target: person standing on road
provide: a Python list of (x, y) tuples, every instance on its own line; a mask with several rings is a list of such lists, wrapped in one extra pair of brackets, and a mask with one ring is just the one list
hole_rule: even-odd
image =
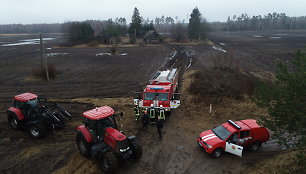
[(157, 124), (156, 125), (159, 136), (160, 139), (162, 139), (162, 134), (163, 124), (164, 120), (159, 116), (157, 120)]
[(154, 124), (156, 119), (156, 112), (154, 106), (153, 108), (153, 104), (151, 104), (151, 109), (150, 107), (149, 112), (150, 120), (151, 124)]
[(134, 106), (135, 117), (136, 121), (139, 121), (140, 113), (139, 106), (137, 105)]
[(143, 129), (146, 130), (147, 130), (150, 119), (148, 114), (146, 110), (145, 110), (143, 114), (142, 120), (143, 124)]
[(165, 121), (165, 108), (164, 110), (163, 105), (160, 105), (160, 107), (158, 111), (158, 116)]

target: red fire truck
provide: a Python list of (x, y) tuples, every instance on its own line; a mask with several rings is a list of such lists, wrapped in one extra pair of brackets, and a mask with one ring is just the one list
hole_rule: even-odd
[(134, 93), (134, 105), (138, 105), (139, 107), (146, 108), (152, 108), (150, 107), (158, 108), (162, 108), (166, 111), (171, 111), (171, 109), (176, 108), (180, 105), (179, 93), (176, 93), (178, 89), (178, 69), (174, 68), (169, 70), (156, 72), (149, 81), (149, 84), (144, 88), (143, 92), (138, 92)]

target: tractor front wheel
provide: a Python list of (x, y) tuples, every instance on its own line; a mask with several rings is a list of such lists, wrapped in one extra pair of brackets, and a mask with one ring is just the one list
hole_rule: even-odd
[(133, 153), (133, 159), (135, 162), (139, 160), (142, 156), (142, 148), (140, 144), (134, 139), (130, 141), (130, 145), (132, 149)]
[(16, 115), (9, 114), (8, 117), (8, 122), (10, 127), (15, 130), (20, 130), (21, 128), (21, 124), (20, 120), (16, 117)]
[(37, 123), (35, 124), (31, 124), (28, 128), (29, 133), (31, 137), (38, 139), (43, 137), (46, 131), (46, 128), (44, 124), (42, 123)]
[(99, 162), (102, 169), (105, 173), (111, 173), (115, 172), (118, 167), (118, 161), (114, 153), (110, 151), (109, 152), (103, 153), (99, 153)]
[(91, 153), (90, 148), (91, 150), (91, 144), (87, 142), (82, 133), (78, 131), (76, 137), (76, 142), (79, 150), (82, 155), (86, 157), (89, 157)]

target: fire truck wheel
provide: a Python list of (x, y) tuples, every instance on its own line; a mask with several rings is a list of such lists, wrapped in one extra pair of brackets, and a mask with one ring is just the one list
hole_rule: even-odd
[(130, 141), (130, 145), (132, 149), (133, 153), (133, 161), (135, 161), (135, 162), (139, 160), (142, 156), (142, 148), (140, 144), (134, 139)]
[(118, 167), (118, 163), (117, 159), (115, 155), (112, 151), (108, 151), (110, 152), (107, 152), (103, 154), (104, 153), (99, 153), (99, 157), (98, 157), (100, 162), (99, 162), (102, 169), (105, 173), (113, 173)]
[(20, 120), (18, 120), (17, 116), (14, 114), (10, 114), (7, 116), (9, 125), (12, 129), (16, 130), (20, 130), (21, 128), (21, 124)]
[(212, 152), (211, 156), (215, 158), (218, 158), (222, 155), (223, 151), (221, 148), (218, 148)]
[(37, 122), (39, 123), (34, 123), (29, 125), (28, 127), (28, 131), (31, 137), (38, 139), (43, 137), (46, 131), (46, 128), (44, 124), (42, 123)]
[(90, 143), (87, 142), (82, 133), (78, 131), (76, 136), (76, 140), (77, 146), (81, 154), (86, 157), (90, 157), (90, 145), (91, 147)]
[(261, 143), (257, 141), (255, 141), (250, 147), (250, 151), (254, 152), (259, 150), (259, 149), (261, 145)]

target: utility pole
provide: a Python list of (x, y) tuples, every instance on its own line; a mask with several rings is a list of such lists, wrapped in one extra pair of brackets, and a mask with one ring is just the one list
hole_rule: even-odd
[[(41, 75), (43, 78), (43, 61), (45, 64), (46, 75), (47, 81), (49, 81), (49, 76), (47, 62), (46, 58), (44, 58), (44, 52), (43, 44), (42, 33), (40, 33), (40, 49), (41, 63)], [(44, 59), (44, 62), (43, 60)]]

